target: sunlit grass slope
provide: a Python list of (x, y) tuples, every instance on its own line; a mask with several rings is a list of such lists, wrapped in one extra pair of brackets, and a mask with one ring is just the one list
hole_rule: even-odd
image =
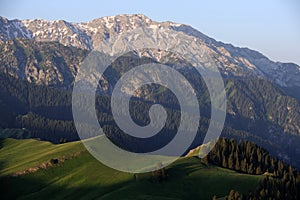
[[(211, 199), (214, 194), (218, 197), (222, 197), (229, 193), (232, 188), (242, 193), (255, 188), (262, 176), (256, 176), (236, 173), (236, 172), (211, 165), (207, 166), (201, 163), (200, 159), (193, 157), (181, 158), (166, 169), (168, 176), (166, 181), (160, 183), (153, 181), (151, 173), (145, 174), (133, 174), (120, 172), (112, 169), (102, 164), (95, 159), (86, 151), (80, 142), (75, 142), (57, 145), (30, 139), (24, 140), (5, 139), (1, 141), (0, 158), (0, 190), (2, 199), (81, 199), (187, 199)], [(68, 156), (79, 152), (76, 156), (65, 160), (55, 165), (16, 177), (13, 175), (20, 171), (40, 165), (45, 162), (49, 162), (49, 160)]]

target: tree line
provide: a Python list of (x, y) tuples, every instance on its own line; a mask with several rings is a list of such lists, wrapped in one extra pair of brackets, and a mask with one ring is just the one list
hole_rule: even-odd
[(249, 193), (244, 194), (240, 194), (236, 191), (233, 190), (227, 195), (226, 199), (231, 200), (253, 200), (268, 199), (281, 200), (283, 199), (296, 200), (300, 199), (300, 172), (291, 166), (269, 155), (267, 151), (253, 143), (246, 141), (238, 141), (231, 139), (220, 139), (210, 153), (204, 158), (201, 161), (205, 163), (212, 163), (219, 166), (237, 171), (241, 173), (244, 173), (256, 175), (264, 175), (263, 179), (260, 181), (258, 186), (253, 191), (249, 191)]

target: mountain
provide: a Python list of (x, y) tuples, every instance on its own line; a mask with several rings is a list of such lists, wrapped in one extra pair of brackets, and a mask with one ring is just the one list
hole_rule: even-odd
[[(57, 42), (65, 46), (71, 46), (87, 50), (92, 50), (97, 48), (104, 40), (108, 40), (121, 33), (143, 27), (147, 37), (151, 37), (151, 30), (163, 29), (165, 34), (160, 39), (163, 41), (170, 40), (170, 46), (174, 45), (179, 42), (181, 43), (186, 42), (186, 51), (197, 54), (199, 49), (194, 49), (193, 45), (189, 45), (197, 40), (196, 45), (202, 44), (201, 48), (205, 48), (214, 59), (219, 66), (223, 75), (228, 76), (248, 77), (251, 74), (268, 79), (282, 87), (294, 88), (294, 91), (300, 87), (300, 67), (292, 63), (287, 63), (273, 62), (260, 53), (246, 48), (239, 48), (232, 45), (219, 42), (203, 34), (197, 30), (187, 25), (170, 22), (156, 22), (141, 14), (133, 15), (120, 15), (100, 18), (84, 23), (72, 23), (61, 20), (52, 21), (48, 21), (40, 19), (30, 20), (10, 20), (0, 17), (0, 41), (5, 46), (9, 45), (5, 41), (18, 38), (29, 39), (36, 41), (44, 42), (48, 41)], [(156, 53), (149, 53), (148, 56), (157, 60), (161, 60)], [(39, 82), (47, 84), (50, 81), (43, 77)], [(177, 35), (168, 35), (168, 30), (177, 32)], [(131, 37), (127, 43), (131, 40), (135, 40), (135, 37)], [(8, 69), (14, 67), (9, 65), (6, 66)]]
[[(240, 48), (217, 41), (186, 25), (169, 22), (155, 22), (143, 15), (117, 15), (119, 16), (101, 18), (85, 23), (71, 23), (61, 20), (55, 21), (37, 20), (8, 20), (4, 18), (0, 18), (0, 119), (0, 127), (4, 129), (0, 135), (18, 138), (38, 138), (56, 143), (65, 140), (69, 141), (78, 140), (72, 117), (71, 103), (74, 78), (78, 72), (83, 61), (87, 55), (105, 41), (109, 41), (117, 49), (122, 47), (114, 40), (118, 35), (140, 28), (147, 37), (139, 38), (146, 43), (150, 42), (155, 32), (159, 32), (156, 39), (171, 49), (179, 46), (178, 51), (187, 51), (196, 56), (200, 49), (204, 48), (214, 60), (223, 76), (228, 100), (227, 118), (222, 136), (227, 137), (252, 141), (264, 147), (273, 155), (300, 168), (300, 161), (296, 158), (300, 157), (300, 96), (297, 92), (300, 88), (300, 68), (297, 64), (273, 62), (258, 52), (245, 48)], [(201, 114), (201, 122), (200, 135), (204, 133), (210, 117), (210, 101), (205, 84), (185, 60), (178, 56), (169, 54), (168, 52), (147, 49), (133, 52), (129, 55), (121, 57), (111, 66), (112, 71), (104, 76), (105, 87), (101, 94), (110, 94), (116, 81), (128, 68), (128, 62), (132, 66), (143, 63), (159, 62), (175, 68), (186, 77), (189, 82), (198, 92)], [(133, 110), (135, 120), (141, 124), (149, 123), (147, 112), (153, 103), (160, 103), (167, 107), (174, 114), (168, 123), (168, 131), (174, 131), (178, 125), (174, 124), (180, 108), (171, 93), (164, 88), (150, 86), (144, 89), (135, 97), (144, 98), (145, 102), (135, 101), (139, 106)], [(100, 111), (99, 122), (106, 127), (111, 138), (118, 138), (120, 133), (116, 130), (109, 104), (110, 100), (102, 97), (104, 100), (99, 101)], [(122, 42), (125, 46), (136, 40), (137, 35), (132, 35)], [(191, 148), (201, 144), (201, 135), (200, 139), (195, 142)], [(121, 141), (127, 145), (133, 142)], [(158, 144), (157, 140), (149, 144)], [(142, 147), (135, 144), (137, 148)], [(165, 30), (160, 32), (156, 30)]]
[[(264, 147), (274, 155), (296, 166), (300, 166), (298, 159), (300, 152), (299, 145), (300, 141), (299, 132), (300, 106), (297, 100), (285, 94), (280, 88), (266, 80), (253, 77), (249, 79), (242, 79), (230, 78), (224, 79), (228, 100), (227, 116), (222, 137), (241, 139), (252, 141)], [(53, 81), (47, 85), (39, 83), (31, 83), (23, 77), (13, 76), (3, 73), (0, 77), (0, 127), (4, 128), (0, 135), (2, 137), (27, 138), (38, 138), (56, 143), (64, 140), (71, 141), (79, 139), (74, 126), (71, 107), (72, 103), (72, 91), (67, 88), (60, 88), (64, 85)], [(27, 64), (20, 61), (28, 59), (27, 63), (49, 70), (56, 69), (55, 73), (59, 73), (64, 83), (70, 84), (73, 80), (72, 73), (76, 73), (77, 66), (73, 63), (83, 60), (88, 51), (72, 47), (66, 47), (56, 42), (39, 42), (17, 39), (19, 40), (11, 40), (10, 51), (3, 55), (9, 55), (17, 70), (22, 69)], [(177, 113), (178, 105), (173, 96), (163, 89), (149, 87), (148, 103), (139, 103), (137, 108), (133, 107), (134, 119), (142, 124), (149, 123), (147, 116), (149, 106), (155, 103), (160, 103)], [(194, 71), (184, 69), (179, 69), (187, 78), (194, 88), (198, 90), (201, 114), (201, 122), (200, 135), (206, 132), (206, 127), (209, 116), (209, 98), (204, 85)], [(99, 123), (103, 125), (113, 138), (118, 138), (119, 134), (114, 127), (113, 119), (107, 97), (101, 97)], [(146, 58), (141, 58), (133, 55), (129, 60), (134, 67), (137, 63), (154, 62)], [(171, 133), (175, 131), (177, 114), (168, 122)], [(157, 140), (143, 146), (135, 144), (136, 148), (143, 148), (152, 144), (158, 144)], [(75, 67), (67, 73), (66, 66), (71, 66), (71, 62)], [(201, 143), (201, 138), (194, 143), (193, 148)], [(114, 73), (113, 79), (118, 78), (120, 73)], [(122, 63), (122, 57), (118, 63)]]
[[(171, 22), (156, 22), (143, 15), (120, 15), (100, 18), (84, 23), (72, 23), (61, 20), (49, 21), (39, 19), (31, 20), (9, 20), (0, 16), (0, 139), (0, 153), (0, 190), (2, 199), (31, 199), (35, 198), (54, 199), (72, 199), (76, 198), (89, 199), (202, 199), (222, 198), (228, 195), (230, 199), (248, 199), (299, 199), (300, 175), (293, 167), (300, 169), (300, 75), (300, 67), (292, 63), (273, 62), (260, 53), (246, 48), (240, 48), (214, 40), (188, 25)], [(140, 64), (159, 63), (172, 67), (184, 76), (194, 89), (200, 104), (201, 116), (198, 131), (193, 143), (184, 155), (171, 165), (161, 170), (157, 170), (152, 173), (134, 174), (119, 172), (100, 163), (87, 151), (79, 140), (72, 116), (72, 90), (75, 77), (81, 69), (81, 65), (86, 57), (94, 50), (101, 50), (106, 54), (112, 50), (117, 52), (125, 47), (129, 47), (139, 39), (147, 46), (151, 46), (153, 39), (168, 49), (176, 49), (179, 53), (187, 52), (197, 57), (200, 50), (204, 48), (218, 67), (223, 78), (227, 97), (227, 116), (221, 137), (208, 155), (201, 159), (197, 156), (212, 144), (202, 144), (209, 125), (211, 103), (207, 87), (192, 65), (182, 57), (163, 50), (147, 49), (135, 50), (119, 57), (111, 64), (99, 83), (103, 86), (95, 96), (98, 121), (108, 138), (119, 147), (132, 152), (146, 152), (157, 149), (170, 142), (179, 128), (181, 115), (179, 101), (168, 88), (155, 84), (144, 86), (131, 98), (129, 111), (133, 121), (139, 125), (148, 125), (150, 120), (148, 112), (153, 104), (162, 104), (168, 114), (164, 128), (154, 137), (144, 140), (124, 134), (117, 125), (111, 110), (111, 93), (116, 83), (125, 72)], [(106, 50), (107, 42), (113, 48)], [(126, 35), (127, 31), (131, 31), (131, 35)]]

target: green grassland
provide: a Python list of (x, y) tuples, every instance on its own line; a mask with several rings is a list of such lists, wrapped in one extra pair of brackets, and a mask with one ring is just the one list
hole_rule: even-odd
[[(220, 198), (228, 194), (231, 189), (244, 193), (255, 188), (262, 176), (257, 176), (237, 173), (237, 172), (211, 165), (202, 164), (199, 158), (192, 156), (179, 159), (167, 168), (167, 180), (163, 182), (157, 182), (153, 180), (151, 173), (141, 174), (133, 174), (120, 172), (112, 169), (102, 164), (92, 157), (84, 148), (81, 142), (74, 142), (57, 145), (32, 139), (24, 140), (5, 139), (0, 141), (0, 185), (1, 199), (107, 199), (158, 199), (162, 200), (173, 199), (212, 199), (213, 194)], [(77, 152), (81, 152), (75, 157), (71, 158), (47, 168), (15, 177), (13, 175), (23, 170), (37, 166), (54, 158), (66, 157)]]

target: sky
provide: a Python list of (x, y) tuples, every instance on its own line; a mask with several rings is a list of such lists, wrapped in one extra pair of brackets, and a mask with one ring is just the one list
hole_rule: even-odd
[(121, 14), (144, 14), (153, 20), (158, 21), (171, 21), (190, 25), (207, 35), (219, 41), (232, 44), (241, 47), (247, 47), (259, 51), (274, 61), (289, 62), (300, 64), (300, 1), (296, 0), (216, 0), (208, 0), (206, 1), (198, 0), (105, 0), (20, 0), (0, 0), (0, 16), (10, 19), (32, 19), (39, 18), (49, 20), (61, 19), (72, 22), (85, 22), (100, 17)]

